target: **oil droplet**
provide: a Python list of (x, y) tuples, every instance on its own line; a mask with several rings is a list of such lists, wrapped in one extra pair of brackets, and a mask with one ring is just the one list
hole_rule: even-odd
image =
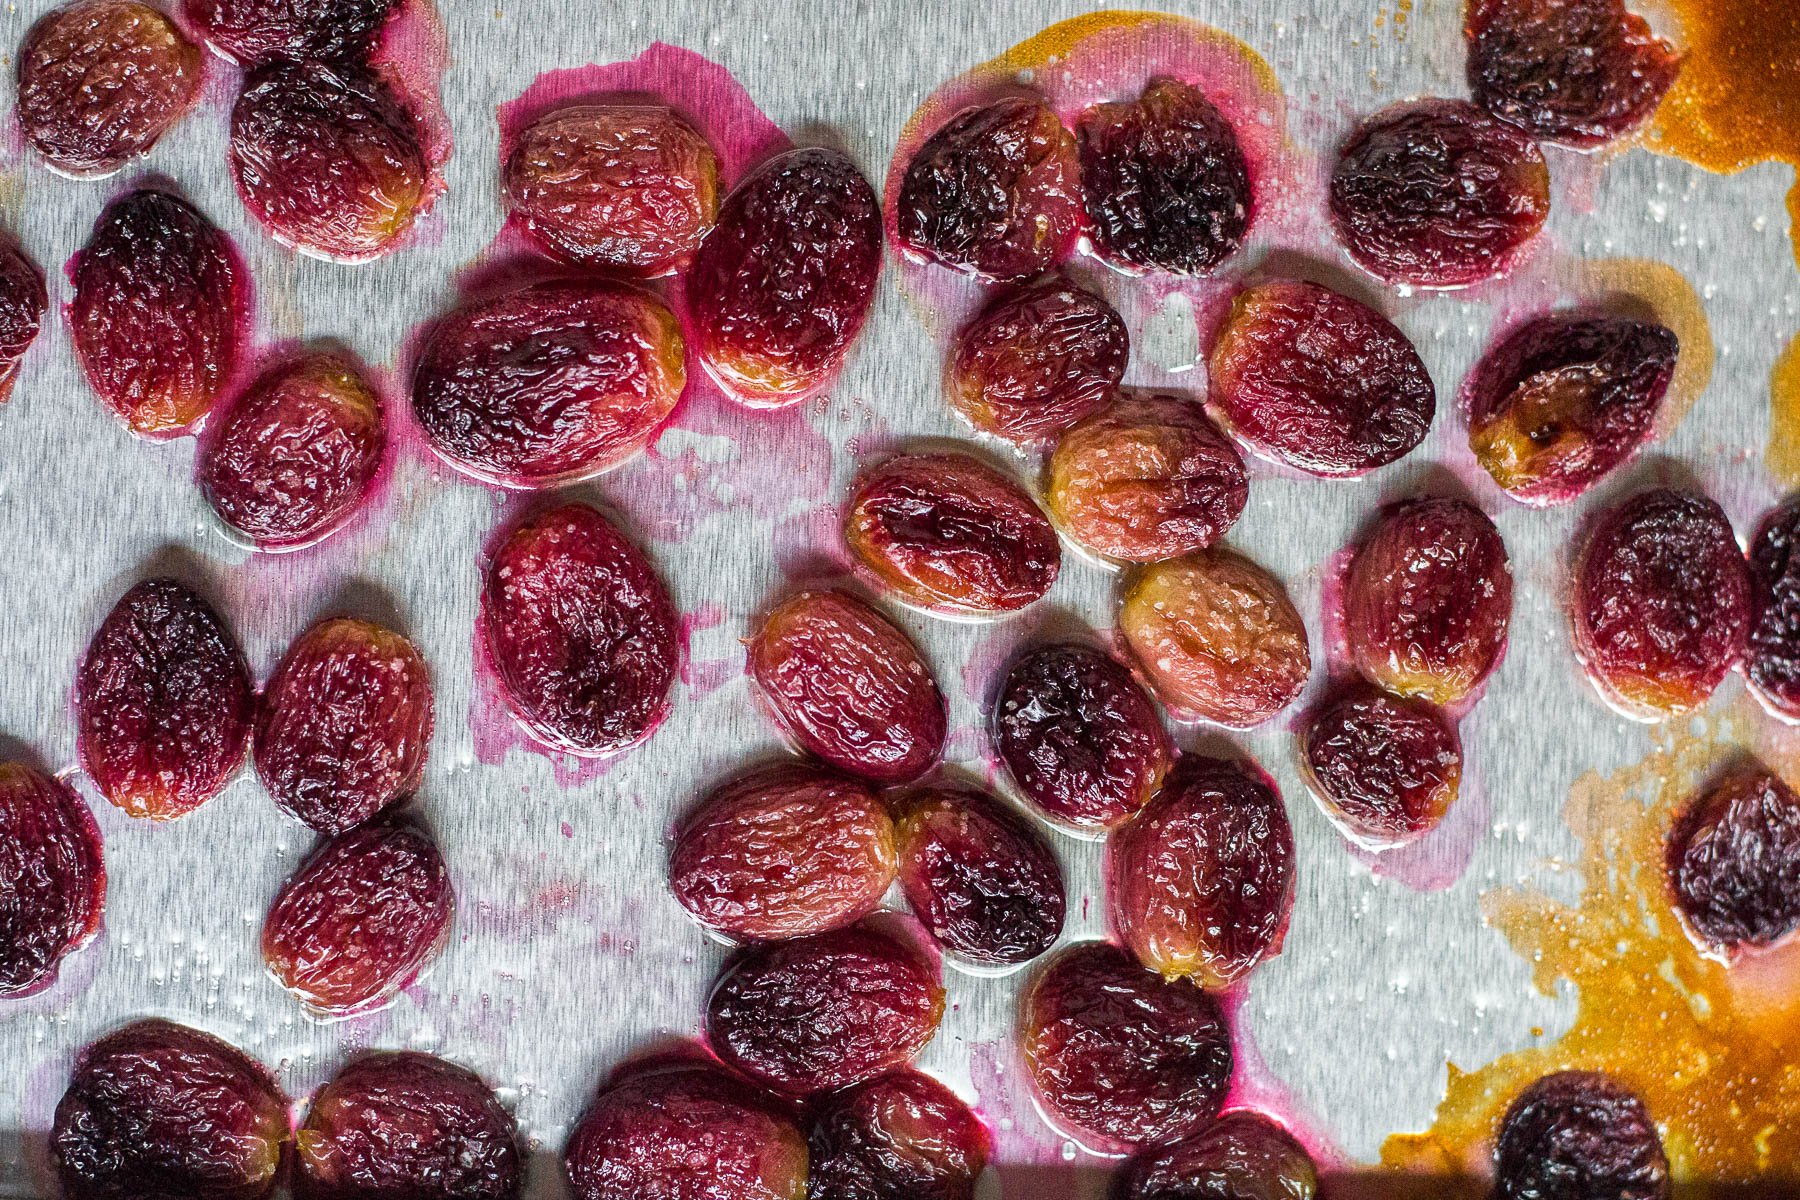
[(1609, 1071), (1639, 1092), (1661, 1126), (1675, 1179), (1724, 1183), (1777, 1175), (1800, 1177), (1800, 943), (1725, 966), (1699, 952), (1683, 932), (1668, 899), (1661, 849), (1674, 816), (1718, 769), (1749, 749), (1790, 779), (1800, 767), (1800, 746), (1762, 740), (1770, 727), (1742, 703), (1677, 730), (1658, 729), (1655, 749), (1644, 761), (1607, 776), (1592, 771), (1575, 783), (1563, 816), (1584, 847), (1577, 865), (1584, 881), (1581, 899), (1571, 906), (1531, 889), (1496, 891), (1483, 898), (1484, 915), (1533, 968), (1536, 989), (1550, 997), (1572, 984), (1579, 1001), (1570, 1031), (1549, 1043), (1521, 1049), (1471, 1073), (1450, 1065), (1448, 1090), (1429, 1131), (1389, 1138), (1381, 1156), (1389, 1167), (1420, 1173), (1486, 1175), (1498, 1121), (1512, 1098), (1535, 1078), (1562, 1069)]
[[(1680, 22), (1686, 54), (1680, 76), (1661, 106), (1647, 142), (1651, 148), (1715, 172), (1734, 172), (1764, 161), (1780, 161), (1800, 169), (1800, 5), (1784, 0), (1670, 0), (1669, 7)], [(1785, 485), (1800, 483), (1800, 450), (1795, 444), (1800, 427), (1800, 342), (1797, 336), (1778, 361), (1770, 380), (1770, 429), (1765, 462), (1772, 473)], [(1798, 177), (1787, 199), (1796, 260), (1800, 262), (1800, 181)]]

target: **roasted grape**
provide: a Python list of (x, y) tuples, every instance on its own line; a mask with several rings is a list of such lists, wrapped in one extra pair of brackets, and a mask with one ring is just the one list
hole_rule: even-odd
[(404, 636), (360, 619), (331, 618), (312, 626), (290, 646), (258, 700), (252, 758), (261, 782), (282, 809), (322, 834), (339, 834), (362, 823), (418, 787), (433, 726), (433, 697), (428, 668), (418, 649)]
[(306, 1119), (296, 1135), (296, 1196), (303, 1200), (514, 1200), (521, 1192), (524, 1171), (514, 1121), (484, 1082), (468, 1070), (427, 1054), (403, 1051), (367, 1054), (353, 1060), (313, 1097)]
[(1107, 848), (1108, 908), (1115, 930), (1141, 963), (1169, 978), (1189, 978), (1208, 988), (1226, 988), (1281, 950), (1294, 897), (1295, 861), (1293, 834), (1283, 803), (1272, 782), (1253, 766), (1190, 754), (1183, 758), (1148, 805), (1113, 833)]
[(1577, 565), (1571, 604), (1577, 657), (1602, 696), (1627, 715), (1650, 721), (1701, 707), (1743, 653), (1751, 618), (1752, 590), (1750, 574), (1725, 515), (1716, 503), (1701, 495), (1659, 488), (1642, 492), (1600, 516)]
[(1612, 1078), (1596, 1072), (1567, 1071), (1542, 1077), (1517, 1095), (1502, 1120), (1495, 1152), (1496, 1198), (1500, 1200), (1666, 1200), (1670, 1192), (1669, 1167), (1660, 1137), (1640, 1097)]
[(1330, 182), (1330, 211), (1337, 236), (1360, 266), (1385, 282), (1435, 288), (1461, 287), (1504, 273), (1540, 230), (1550, 210), (1549, 173), (1541, 151), (1527, 135), (1463, 100), (1425, 99), (1395, 104), (1365, 120), (1343, 148)]
[(66, 784), (22, 763), (0, 762), (0, 998), (28, 994), (52, 983), (63, 957), (87, 944), (97, 934), (107, 889), (101, 838), (86, 803)]
[(1074, 140), (1055, 113), (1039, 99), (1017, 96), (961, 111), (928, 137), (906, 168), (895, 207), (897, 237), (905, 249), (950, 268), (1002, 282), (1023, 282), (1049, 269), (1070, 252), (1080, 221)]
[(1034, 979), (1023, 999), (1018, 1029), (1026, 1067), (1047, 1114), (1067, 1131), (1098, 1151), (1123, 1151), (1140, 1144), (1165, 1142), (1197, 1133), (1214, 1122), (1232, 1076), (1232, 1039), (1217, 1001), (1188, 982), (1164, 980), (1109, 943), (1086, 943), (1062, 952)]
[(548, 252), (565, 261), (645, 277), (664, 275), (686, 267), (719, 213), (719, 168), (713, 149), (690, 124), (666, 106), (618, 103), (570, 106), (548, 112), (521, 131), (504, 165), (504, 191), (512, 216)]
[(332, 1018), (383, 1008), (436, 958), (448, 939), (454, 899), (446, 866), (430, 836), (406, 824), (390, 821), (367, 824), (323, 842), (282, 886), (264, 920), (261, 949), (270, 973), (312, 1012)]
[(845, 538), (851, 550), (874, 577), (915, 605), (950, 612), (988, 614), (1020, 609), (1041, 597), (1056, 580), (1061, 564), (1060, 545), (1054, 530), (1035, 503), (1011, 479), (972, 456), (957, 453), (903, 455), (889, 460), (862, 476), (851, 499), (845, 521)]
[(184, 0), (184, 15), (218, 53), (249, 67), (274, 59), (341, 61), (357, 61), (367, 58), (375, 38), (401, 0)]
[(1427, 434), (1435, 411), (1435, 389), (1425, 367), (1406, 335), (1376, 311), (1347, 296), (1308, 282), (1277, 282), (1250, 288), (1238, 295), (1210, 358), (1210, 397), (1230, 429), (1260, 454), (1306, 473), (1326, 477), (1354, 476), (1395, 461), (1416, 448)]
[(48, 304), (44, 274), (16, 244), (0, 236), (0, 403), (9, 397), (24, 355), (37, 338)]
[(1099, 104), (1083, 113), (1077, 124), (1082, 190), (1094, 251), (1109, 264), (1132, 273), (1155, 270), (1194, 275), (1210, 273), (1240, 248), (1253, 214), (1248, 167), (1235, 130), (1204, 93), (1189, 83), (1167, 77), (1151, 78), (1138, 100)]
[(1790, 499), (1765, 517), (1749, 550), (1757, 615), (1750, 631), (1745, 658), (1745, 671), (1751, 690), (1769, 711), (1789, 722), (1800, 721), (1800, 561), (1795, 560), (1796, 533), (1800, 531), (1800, 502)]
[(1667, 865), (1676, 908), (1700, 945), (1729, 960), (1745, 949), (1766, 948), (1784, 940), (1800, 926), (1800, 799), (1782, 780), (1757, 764), (1733, 769), (1699, 796), (1676, 821), (1667, 842)]
[(137, 190), (108, 205), (86, 246), (75, 259), (71, 273), (75, 296), (67, 312), (73, 341), (91, 387), (105, 404), (137, 434), (158, 439), (180, 435), (207, 415), (229, 382), (239, 356), (249, 308), (249, 290), (227, 237), (187, 202), (159, 190)]
[(728, 1064), (779, 1090), (797, 1094), (831, 1091), (865, 1081), (912, 1060), (935, 1033), (945, 1003), (937, 966), (898, 935), (866, 922), (851, 927), (753, 948), (729, 965), (715, 985), (706, 1009), (707, 1033), (713, 1049)]
[(1313, 1200), (1318, 1193), (1317, 1171), (1309, 1153), (1291, 1134), (1270, 1119), (1251, 1111), (1232, 1111), (1195, 1135), (1140, 1151), (1126, 1167), (1115, 1193), (1116, 1200)]
[(355, 512), (373, 485), (387, 442), (381, 401), (353, 364), (341, 355), (317, 352), (273, 365), (230, 405), (205, 440), (197, 461), (197, 479), (209, 504), (225, 524), (264, 551), (298, 549), (315, 543), (342, 526)]
[(764, 767), (738, 777), (714, 792), (680, 828), (670, 863), (671, 887), (677, 900), (704, 926), (738, 939), (779, 939), (817, 933), (850, 924), (874, 910), (896, 875), (896, 829), (885, 804), (862, 782), (818, 767), (796, 763)]
[(1172, 761), (1173, 748), (1153, 703), (1124, 666), (1098, 649), (1077, 643), (1054, 643), (1029, 650), (1012, 664), (1000, 690), (992, 720), (992, 735), (999, 757), (1024, 795), (1051, 819), (1084, 830), (1104, 830), (1140, 809), (1159, 786)]
[(1552, 314), (1523, 324), (1484, 354), (1464, 388), (1470, 423), (1469, 443), (1478, 460), (1502, 489), (1525, 504), (1544, 505), (1569, 501), (1632, 457), (1654, 433), (1657, 415), (1675, 370), (1679, 348), (1675, 333), (1658, 324), (1617, 317)]
[(992, 1141), (985, 1125), (954, 1093), (930, 1077), (904, 1068), (826, 1098), (813, 1116), (809, 1140), (811, 1159), (807, 1193), (809, 1200), (973, 1200), (976, 1183), (988, 1160)]
[(638, 1071), (602, 1089), (572, 1134), (565, 1151), (565, 1163), (576, 1200), (807, 1200), (808, 1156), (806, 1138), (782, 1108), (733, 1077), (711, 1065), (678, 1065)]
[(1512, 606), (1512, 580), (1506, 547), (1492, 521), (1470, 503), (1450, 498), (1421, 498), (1389, 506), (1354, 555), (1346, 578), (1343, 601), (1344, 633), (1354, 664), (1369, 681), (1401, 695), (1420, 696), (1442, 706), (1470, 697), (1490, 675), (1505, 650)]
[(260, 1200), (275, 1187), (289, 1133), (286, 1103), (265, 1070), (234, 1047), (196, 1030), (161, 1020), (140, 1020), (93, 1042), (79, 1054), (68, 1086), (56, 1109), (49, 1142), (67, 1200)]
[(948, 954), (982, 967), (1007, 967), (1030, 961), (1050, 948), (1061, 933), (1065, 911), (1064, 880), (1053, 849), (1038, 831), (991, 796), (970, 788), (938, 786), (913, 790), (898, 800), (899, 876), (907, 901), (917, 917)]
[(726, 198), (716, 225), (702, 243), (686, 281), (691, 312), (689, 330), (699, 353), (719, 382), (746, 404), (764, 408), (792, 404), (824, 388), (844, 361), (868, 314), (881, 261), (881, 221), (875, 194), (850, 160), (832, 149), (806, 148), (786, 152), (761, 165)]
[(236, 642), (209, 604), (192, 590), (170, 578), (154, 578), (135, 585), (119, 600), (94, 634), (78, 666), (75, 687), (78, 750), (82, 767), (102, 795), (132, 816), (164, 820), (183, 816), (218, 793), (242, 762), (251, 726), (253, 696), (247, 668)]
[(1057, 444), (1049, 465), (1046, 504), (1063, 532), (1086, 549), (1109, 558), (1133, 562), (1150, 562), (1203, 550), (1225, 534), (1242, 513), (1248, 494), (1248, 479), (1241, 457), (1197, 404), (1173, 395), (1126, 395), (1068, 430)]
[(239, 193), (249, 211), (278, 242), (318, 257), (347, 262), (366, 261), (388, 252), (406, 234), (429, 199), (429, 169), (417, 121), (400, 95), (375, 70), (349, 63), (275, 61), (250, 72), (232, 111), (229, 158)]
[(556, 748), (591, 758), (616, 753), (646, 740), (667, 714), (680, 652), (678, 618), (666, 589), (643, 554), (595, 510), (583, 504), (567, 504), (524, 520), (506, 537), (487, 568), (479, 624), (513, 715), (537, 738)]
[(1305, 626), (1281, 584), (1258, 566), (1232, 552), (1216, 548), (1145, 567), (1126, 591), (1118, 627), (1159, 698), (1178, 718), (1206, 720), (1236, 729), (1260, 724), (1291, 704), (1306, 684), (1312, 665)]
[(435, 326), (415, 368), (412, 391), (413, 412), (432, 445), (451, 465), (482, 480), (518, 487), (543, 487), (587, 477), (614, 466), (644, 449), (673, 411), (685, 387), (684, 344), (678, 321), (658, 299), (626, 285), (599, 281), (538, 283), (458, 310)]
[(1302, 758), (1307, 780), (1331, 819), (1350, 839), (1369, 849), (1385, 849), (1412, 842), (1437, 826), (1456, 798), (1463, 764), (1458, 730), (1442, 712), (1423, 700), (1397, 697), (1365, 685), (1349, 687), (1312, 713), (1300, 735)]
[(1045, 441), (1105, 405), (1125, 370), (1129, 348), (1127, 330), (1116, 312), (1099, 296), (1054, 279), (1000, 298), (960, 333), (951, 356), (948, 385), (952, 404), (978, 429), (1024, 445)]
[(1468, 79), (1474, 100), (1492, 115), (1521, 127), (1536, 138), (1584, 149), (1595, 148), (1629, 133), (1648, 119), (1677, 77), (1681, 57), (1669, 43), (1655, 36), (1644, 19), (1627, 10), (1622, 0), (1474, 0), (1467, 7)]
[(40, 18), (27, 35), (16, 57), (18, 119), (27, 142), (55, 169), (73, 175), (104, 175), (147, 151), (192, 107), (203, 78), (201, 53), (163, 12), (137, 0), (81, 0)]
[(748, 669), (779, 723), (800, 747), (836, 767), (885, 785), (917, 778), (937, 762), (945, 742), (947, 717), (944, 699), (920, 651), (911, 638), (872, 607), (846, 591), (833, 589), (801, 591), (773, 609), (748, 643)]

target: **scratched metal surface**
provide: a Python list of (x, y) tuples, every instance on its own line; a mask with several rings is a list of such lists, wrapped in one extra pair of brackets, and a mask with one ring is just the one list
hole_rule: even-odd
[[(729, 501), (773, 474), (799, 479), (789, 510), (802, 516), (842, 494), (861, 446), (964, 434), (939, 396), (938, 351), (888, 272), (864, 341), (828, 403), (807, 412), (831, 446), (793, 467), (750, 416), (720, 430), (666, 434), (663, 464), (640, 460), (587, 487), (640, 528), (685, 611), (723, 615), (697, 629), (672, 718), (648, 746), (604, 774), (564, 786), (549, 760), (524, 750), (479, 762), (472, 648), (479, 546), (505, 514), (503, 500), (407, 450), (374, 520), (307, 555), (252, 562), (218, 533), (190, 480), (192, 445), (136, 442), (87, 393), (62, 324), (50, 323), (0, 419), (0, 664), (0, 730), (19, 752), (63, 770), (75, 762), (68, 694), (74, 661), (99, 617), (134, 576), (168, 568), (205, 582), (263, 677), (286, 642), (316, 616), (339, 608), (378, 616), (413, 635), (434, 667), (439, 715), (422, 801), (454, 874), (460, 907), (455, 937), (434, 971), (387, 1011), (340, 1025), (314, 1023), (262, 972), (255, 936), (268, 899), (309, 843), (245, 774), (200, 812), (165, 828), (134, 823), (98, 802), (111, 879), (104, 933), (47, 993), (0, 1007), (0, 1179), (11, 1194), (49, 1189), (43, 1139), (75, 1048), (126, 1018), (159, 1013), (219, 1033), (274, 1068), (290, 1096), (303, 1097), (358, 1046), (420, 1047), (467, 1063), (499, 1086), (536, 1150), (532, 1193), (558, 1193), (554, 1156), (596, 1082), (620, 1059), (667, 1035), (691, 1035), (721, 949), (688, 921), (663, 885), (665, 830), (698, 789), (748, 757), (780, 750), (737, 667), (747, 617), (788, 583), (772, 552), (772, 523)], [(1464, 843), (1470, 860), (1451, 886), (1425, 893), (1369, 870), (1326, 824), (1301, 787), (1284, 724), (1232, 739), (1277, 776), (1297, 827), (1301, 887), (1285, 952), (1256, 975), (1240, 1019), (1292, 1110), (1358, 1161), (1372, 1158), (1385, 1134), (1428, 1122), (1449, 1060), (1476, 1065), (1568, 1022), (1569, 1001), (1534, 995), (1525, 965), (1478, 917), (1481, 891), (1530, 877), (1568, 894), (1543, 865), (1574, 850), (1558, 809), (1577, 775), (1640, 758), (1648, 735), (1601, 707), (1573, 670), (1558, 595), (1567, 544), (1584, 512), (1671, 460), (1700, 477), (1744, 531), (1774, 492), (1761, 467), (1767, 373), (1800, 307), (1774, 168), (1721, 179), (1639, 150), (1600, 165), (1553, 153), (1558, 196), (1548, 233), (1559, 254), (1653, 258), (1675, 266), (1703, 296), (1719, 350), (1713, 381), (1689, 419), (1625, 477), (1566, 511), (1530, 512), (1476, 487), (1507, 539), (1520, 583), (1511, 654), (1463, 731), (1472, 778), (1436, 868), (1452, 873)], [(439, 0), (450, 60), (443, 90), (456, 141), (443, 195), (414, 246), (361, 268), (295, 258), (254, 226), (233, 194), (223, 159), (232, 73), (213, 62), (207, 101), (138, 167), (109, 182), (67, 182), (14, 152), (3, 182), (4, 219), (49, 273), (54, 306), (69, 299), (61, 269), (110, 195), (140, 173), (171, 177), (239, 242), (255, 278), (261, 340), (336, 339), (391, 372), (415, 323), (452, 301), (452, 278), (498, 230), (495, 108), (547, 69), (633, 57), (655, 38), (695, 49), (729, 68), (770, 117), (798, 139), (840, 143), (879, 185), (903, 122), (934, 85), (1086, 5), (1070, 0), (932, 6), (889, 0), (554, 2), (550, 0)], [(1368, 0), (1219, 0), (1176, 8), (1236, 33), (1269, 60), (1291, 101), (1290, 134), (1303, 153), (1327, 154), (1354, 115), (1413, 93), (1463, 93), (1454, 0), (1421, 0), (1400, 26)], [(1295, 481), (1258, 469), (1248, 511), (1230, 539), (1288, 580), (1318, 642), (1322, 568), (1377, 504), (1467, 465), (1457, 422), (1445, 404), (1429, 441), (1409, 459), (1356, 484)], [(1034, 1114), (1008, 1048), (1018, 981), (951, 974), (948, 1018), (922, 1061), (983, 1106), (1009, 1163), (1090, 1165)], [(902, 618), (924, 640), (953, 704), (955, 758), (980, 770), (979, 699), (1004, 644), (1043, 613), (999, 627)], [(1530, 302), (1503, 289), (1482, 298), (1389, 299), (1448, 397), (1502, 306)], [(1072, 556), (1045, 610), (1109, 626), (1117, 578)], [(1071, 886), (1071, 939), (1101, 932), (1098, 847), (1058, 838)], [(1001, 1173), (1011, 1196), (1070, 1194), (1082, 1185), (1021, 1168)], [(13, 48), (49, 0), (22, 0), (0, 14), (0, 44)], [(700, 472), (676, 495), (668, 460), (684, 451)], [(1244, 267), (1278, 248), (1259, 240)]]

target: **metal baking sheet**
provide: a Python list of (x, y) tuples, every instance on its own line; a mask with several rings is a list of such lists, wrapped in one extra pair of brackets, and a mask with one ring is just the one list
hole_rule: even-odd
[[(272, 1066), (289, 1095), (302, 1099), (358, 1047), (420, 1047), (468, 1064), (498, 1086), (536, 1152), (530, 1193), (560, 1194), (556, 1155), (592, 1090), (612, 1065), (661, 1038), (691, 1035), (723, 947), (705, 937), (668, 895), (663, 870), (668, 823), (711, 781), (782, 744), (751, 701), (738, 643), (749, 617), (809, 568), (858, 462), (882, 447), (966, 435), (941, 398), (939, 348), (889, 270), (860, 348), (828, 399), (780, 419), (722, 410), (680, 417), (650, 455), (576, 490), (611, 505), (639, 532), (689, 617), (690, 647), (672, 718), (645, 748), (600, 772), (553, 761), (520, 746), (474, 680), (473, 639), (480, 547), (517, 502), (459, 478), (417, 448), (396, 383), (415, 324), (454, 302), (454, 275), (477, 260), (500, 226), (495, 109), (550, 69), (633, 58), (660, 39), (721, 63), (791, 137), (843, 146), (879, 187), (904, 122), (935, 86), (1087, 5), (1066, 0), (928, 6), (891, 0), (439, 0), (445, 107), (455, 139), (444, 192), (413, 245), (357, 268), (298, 257), (270, 241), (237, 202), (224, 161), (233, 72), (214, 61), (205, 101), (138, 166), (107, 182), (58, 179), (13, 146), (0, 183), (0, 216), (49, 273), (53, 307), (70, 297), (62, 271), (108, 197), (141, 174), (170, 178), (236, 239), (255, 278), (260, 341), (338, 341), (384, 372), (403, 450), (374, 514), (315, 551), (251, 558), (220, 535), (191, 481), (192, 444), (135, 441), (87, 392), (62, 323), (50, 321), (0, 419), (0, 520), (9, 559), (0, 580), (0, 728), (7, 752), (73, 770), (70, 685), (76, 658), (102, 613), (136, 576), (166, 570), (201, 581), (240, 635), (260, 679), (292, 636), (327, 611), (369, 614), (411, 634), (433, 665), (439, 714), (422, 800), (453, 873), (460, 905), (453, 942), (431, 973), (387, 1011), (334, 1025), (312, 1021), (263, 973), (255, 937), (268, 900), (311, 842), (245, 775), (193, 816), (163, 827), (133, 822), (96, 799), (111, 874), (104, 932), (45, 994), (0, 1006), (0, 1182), (9, 1195), (52, 1191), (44, 1138), (76, 1048), (136, 1015), (161, 1014), (214, 1031)], [(1519, 583), (1510, 654), (1463, 730), (1470, 778), (1451, 824), (1407, 862), (1372, 870), (1316, 812), (1299, 779), (1285, 722), (1230, 739), (1274, 774), (1287, 798), (1299, 844), (1300, 890), (1285, 951), (1257, 973), (1239, 1012), (1250, 1093), (1323, 1135), (1351, 1164), (1373, 1161), (1386, 1134), (1428, 1124), (1450, 1061), (1474, 1066), (1567, 1025), (1572, 998), (1537, 995), (1526, 963), (1481, 921), (1480, 895), (1523, 879), (1570, 897), (1576, 881), (1550, 867), (1577, 849), (1559, 809), (1578, 775), (1642, 759), (1651, 734), (1603, 708), (1573, 670), (1559, 598), (1572, 533), (1592, 506), (1657, 473), (1691, 472), (1745, 530), (1777, 491), (1761, 466), (1768, 370), (1800, 316), (1800, 290), (1786, 238), (1783, 170), (1764, 166), (1727, 179), (1637, 149), (1602, 161), (1551, 151), (1556, 203), (1535, 275), (1478, 294), (1384, 299), (1421, 351), (1445, 399), (1430, 439), (1410, 458), (1352, 485), (1297, 480), (1255, 465), (1249, 509), (1229, 540), (1287, 580), (1319, 647), (1321, 594), (1332, 560), (1378, 503), (1469, 471), (1450, 397), (1495, 322), (1535, 304), (1555, 259), (1640, 258), (1669, 264), (1702, 299), (1717, 357), (1697, 409), (1635, 466), (1580, 506), (1531, 512), (1471, 484), (1507, 539)], [(1170, 7), (1237, 35), (1269, 61), (1288, 99), (1287, 135), (1304, 163), (1328, 154), (1355, 116), (1410, 95), (1464, 93), (1456, 0), (1215, 0)], [(1019, 976), (979, 978), (949, 973), (950, 1012), (921, 1063), (977, 1103), (994, 1126), (1009, 1197), (1081, 1194), (1104, 1166), (1049, 1130), (1032, 1107), (1010, 1045)], [(980, 701), (1009, 648), (1036, 628), (1072, 621), (1111, 626), (1118, 578), (1072, 555), (1049, 601), (1010, 623), (965, 625), (906, 614), (952, 701), (952, 759), (984, 773)], [(1098, 846), (1058, 836), (1071, 890), (1070, 939), (1102, 933)], [(1163, 319), (1134, 369), (1139, 380), (1202, 387), (1181, 319)], [(1316, 223), (1307, 245), (1259, 236), (1243, 268), (1292, 249), (1344, 271)], [(13, 47), (52, 0), (20, 0), (0, 14), (0, 46)], [(1218, 742), (1216, 731), (1181, 730), (1186, 747)]]

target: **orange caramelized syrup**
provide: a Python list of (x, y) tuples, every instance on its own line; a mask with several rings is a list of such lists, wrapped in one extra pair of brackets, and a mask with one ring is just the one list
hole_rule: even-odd
[(1583, 882), (1579, 902), (1569, 906), (1529, 888), (1495, 891), (1484, 898), (1484, 916), (1533, 967), (1535, 986), (1546, 996), (1573, 987), (1578, 1004), (1573, 1026), (1553, 1042), (1516, 1051), (1472, 1072), (1451, 1066), (1447, 1094), (1429, 1131), (1389, 1138), (1381, 1156), (1387, 1166), (1426, 1174), (1486, 1175), (1498, 1122), (1514, 1095), (1542, 1074), (1565, 1069), (1598, 1069), (1620, 1077), (1639, 1092), (1662, 1129), (1675, 1179), (1716, 1183), (1775, 1179), (1800, 1189), (1800, 944), (1744, 959), (1731, 969), (1700, 953), (1686, 935), (1667, 895), (1662, 843), (1672, 818), (1719, 769), (1749, 751), (1792, 780), (1800, 770), (1800, 745), (1764, 740), (1770, 725), (1744, 700), (1727, 713), (1698, 720), (1683, 731), (1657, 730), (1655, 750), (1642, 762), (1611, 774), (1588, 773), (1571, 789), (1563, 816), (1584, 847), (1576, 864)]
[[(1733, 172), (1764, 161), (1779, 161), (1800, 169), (1800, 4), (1792, 0), (1662, 0), (1678, 20), (1686, 56), (1678, 80), (1662, 105), (1646, 142), (1652, 148), (1715, 172)], [(1765, 459), (1770, 472), (1785, 486), (1800, 484), (1800, 341), (1798, 337), (1787, 349), (1771, 376), (1770, 430)], [(1798, 178), (1787, 200), (1796, 259), (1800, 261), (1800, 182)]]

